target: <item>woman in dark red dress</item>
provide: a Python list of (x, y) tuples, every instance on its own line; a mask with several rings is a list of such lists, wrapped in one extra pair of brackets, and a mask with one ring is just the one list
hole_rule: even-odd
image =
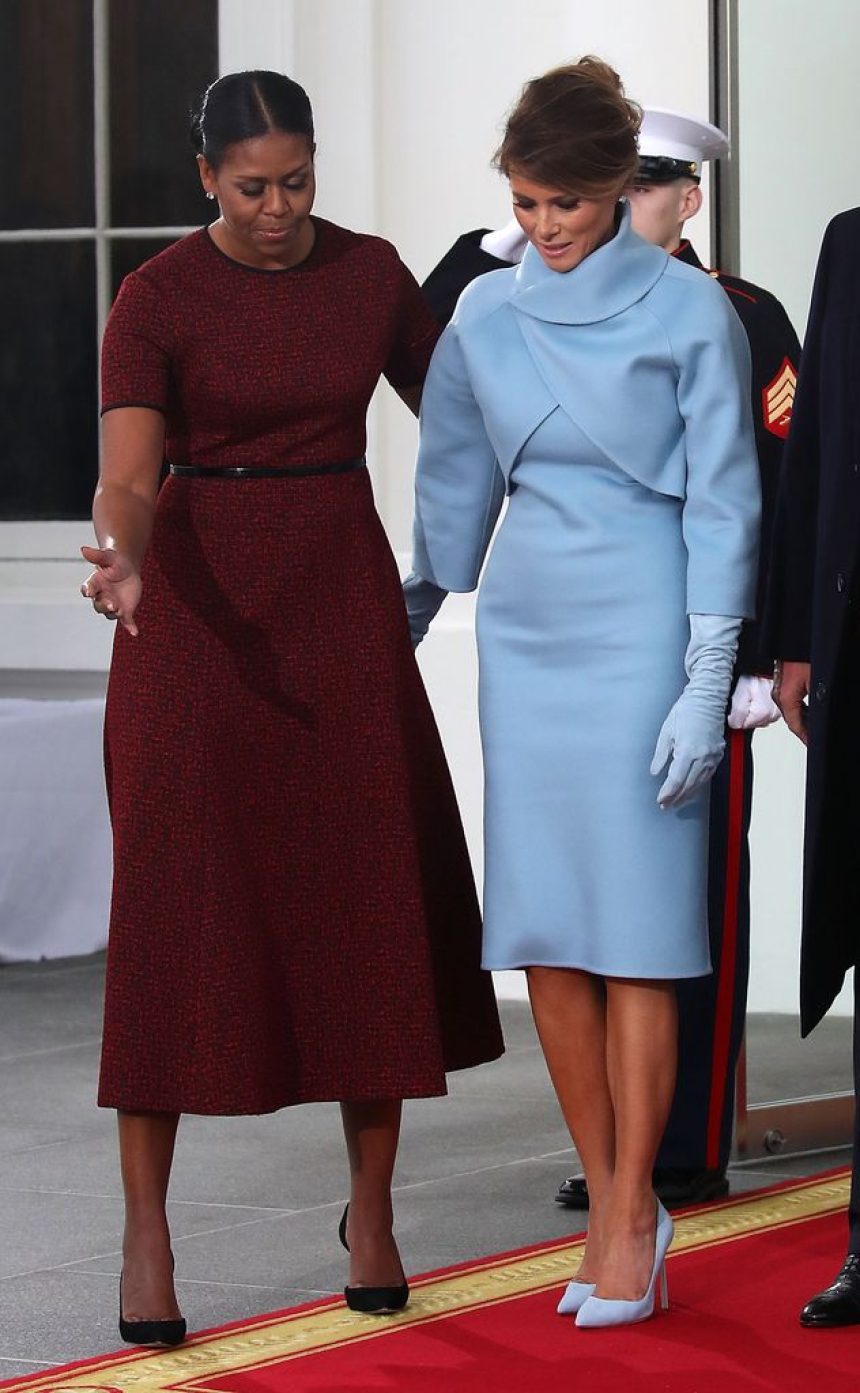
[[(490, 979), (480, 971), (479, 915), (463, 836), (442, 749), (413, 655), (395, 564), (375, 510), (364, 460), (366, 407), (382, 373), (414, 408), (438, 331), (415, 283), (389, 243), (313, 218), (313, 117), (304, 90), (280, 74), (231, 74), (209, 88), (196, 126), (202, 184), (221, 209), (217, 222), (168, 248), (125, 279), (108, 323), (103, 350), (103, 465), (93, 511), (98, 546), (81, 549), (95, 568), (82, 589), (98, 611), (118, 621), (107, 703), (106, 762), (115, 856), (100, 1103), (118, 1109), (126, 1214), (120, 1331), (133, 1342), (177, 1343), (186, 1333), (175, 1299), (165, 1198), (180, 1113), (261, 1113), (309, 1100), (341, 1100), (351, 1179), (349, 1304), (377, 1312), (404, 1304), (407, 1292), (392, 1232), (391, 1184), (402, 1098), (442, 1094), (446, 1072), (498, 1057), (502, 1045)], [(157, 490), (165, 455), (172, 473)]]

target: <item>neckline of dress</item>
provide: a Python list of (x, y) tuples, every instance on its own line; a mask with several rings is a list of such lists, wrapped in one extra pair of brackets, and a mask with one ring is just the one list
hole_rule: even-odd
[(316, 258), (322, 235), (322, 221), (311, 214), (311, 219), (315, 232), (314, 241), (307, 256), (292, 266), (270, 268), (251, 265), (231, 256), (218, 245), (211, 234), (210, 225), (204, 226), (201, 230), (203, 239), (216, 255), (229, 265), (241, 271), (264, 276), (279, 276), (298, 272), (307, 268)]

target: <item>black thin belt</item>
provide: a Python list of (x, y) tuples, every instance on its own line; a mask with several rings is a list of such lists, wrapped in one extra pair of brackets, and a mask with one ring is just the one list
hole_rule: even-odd
[(297, 478), (340, 474), (355, 471), (365, 466), (365, 457), (333, 464), (309, 465), (297, 465), (289, 467), (266, 467), (250, 466), (212, 467), (170, 464), (169, 470), (172, 475), (184, 478), (242, 479)]

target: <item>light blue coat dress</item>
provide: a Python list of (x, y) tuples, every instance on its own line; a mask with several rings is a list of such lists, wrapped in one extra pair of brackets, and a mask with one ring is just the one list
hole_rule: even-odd
[(477, 614), (480, 719), (485, 769), (485, 968), (537, 965), (575, 967), (601, 975), (659, 979), (698, 976), (710, 971), (706, 916), (707, 792), (679, 810), (660, 811), (649, 766), (662, 722), (683, 688), (689, 612), (752, 617), (759, 523), (759, 480), (750, 410), (748, 345), (742, 327), (719, 284), (635, 235), (625, 206), (616, 235), (567, 274), (548, 269), (531, 246), (519, 267), (483, 275), (467, 288), (435, 352), (424, 391), (417, 479), (413, 570), (447, 591), (475, 589), (506, 492), (510, 500), (481, 580)]

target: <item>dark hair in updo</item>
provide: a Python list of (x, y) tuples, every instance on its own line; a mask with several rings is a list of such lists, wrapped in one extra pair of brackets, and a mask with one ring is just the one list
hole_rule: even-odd
[(518, 102), (508, 118), (503, 139), (494, 159), (495, 166), (507, 176), (516, 170), (547, 186), (565, 189), (587, 198), (598, 198), (620, 191), (630, 182), (638, 167), (637, 137), (642, 117), (641, 109), (626, 97), (619, 76), (606, 62), (588, 55), (575, 63), (559, 67), (526, 83)]
[(230, 145), (274, 132), (306, 136), (312, 153), (314, 149), (314, 125), (310, 100), (302, 87), (284, 74), (265, 70), (250, 70), (225, 75), (213, 82), (204, 93), (197, 111), (192, 115), (191, 138), (195, 152), (203, 155), (212, 169), (217, 169)]

